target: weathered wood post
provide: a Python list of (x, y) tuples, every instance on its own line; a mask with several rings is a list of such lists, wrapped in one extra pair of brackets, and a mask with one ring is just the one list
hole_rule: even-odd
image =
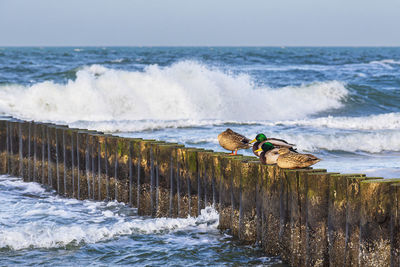
[(7, 173), (7, 162), (8, 138), (8, 123), (4, 120), (0, 120), (0, 173), (5, 174), (3, 173)]
[[(221, 192), (222, 188), (222, 180), (223, 170), (221, 162), (221, 157), (226, 154), (222, 153), (218, 153), (218, 152), (212, 154), (213, 169), (214, 181), (214, 191), (213, 196), (215, 199), (215, 209), (220, 213), (222, 206), (222, 196)], [(220, 222), (221, 224), (221, 219)]]
[(30, 155), (31, 149), (30, 144), (31, 146), (31, 140), (30, 123), (28, 122), (20, 122), (21, 135), (20, 138), (20, 156), (22, 160), (22, 163), (20, 163), (21, 169), (20, 173), (22, 178), (25, 182), (29, 182), (30, 180), (31, 154)]
[(201, 206), (204, 202), (204, 191), (202, 185), (202, 181), (203, 175), (202, 175), (198, 165), (198, 153), (204, 150), (201, 149), (188, 148), (184, 150), (183, 159), (184, 163), (183, 164), (184, 167), (182, 171), (181, 188), (181, 207), (182, 211), (180, 216), (185, 217), (189, 215), (194, 217), (198, 215), (201, 209)]
[(174, 163), (174, 155), (176, 155), (176, 149), (178, 144), (170, 143), (164, 144), (159, 144), (156, 149), (155, 153), (156, 163), (155, 191), (156, 196), (155, 203), (155, 217), (168, 217), (172, 208), (170, 204), (172, 205), (171, 192), (173, 188), (173, 179), (174, 169), (173, 171)]
[(346, 223), (348, 199), (347, 193), (348, 179), (356, 174), (332, 174), (329, 183), (329, 201), (328, 224), (328, 240), (329, 266), (345, 266), (346, 242)]
[(263, 238), (263, 247), (265, 251), (268, 255), (280, 255), (279, 241), (280, 219), (280, 210), (281, 184), (280, 177), (282, 177), (282, 170), (276, 166), (272, 166), (264, 165), (264, 174), (266, 175), (265, 179), (264, 188), (264, 193), (263, 200), (264, 198), (263, 211), (265, 232), (265, 236)]
[(291, 223), (292, 207), (292, 203), (297, 200), (293, 198), (298, 197), (294, 194), (297, 184), (297, 172), (290, 170), (285, 170), (280, 180), (280, 214), (279, 237), (280, 253), (283, 260), (289, 263), (291, 259), (292, 241), (292, 231), (293, 229)]
[(196, 183), (195, 180), (197, 177), (197, 160), (196, 149), (188, 148), (182, 148), (178, 150), (178, 158), (179, 162), (180, 170), (177, 183), (178, 187), (177, 198), (179, 208), (178, 213), (178, 217), (186, 217), (190, 214), (192, 195), (192, 189)]
[(9, 155), (10, 159), (10, 174), (16, 176), (18, 176), (19, 170), (18, 153), (19, 155), (18, 147), (19, 149), (18, 127), (18, 123), (16, 122), (10, 121), (9, 124), (9, 145), (10, 151)]
[(215, 179), (213, 161), (213, 150), (203, 150), (197, 152), (198, 159), (197, 159), (199, 175), (198, 190), (203, 197), (202, 199), (197, 199), (199, 200), (197, 205), (198, 207), (198, 214), (200, 214), (201, 209), (206, 208), (204, 207), (215, 205), (216, 199), (215, 193), (216, 195)]
[(117, 139), (118, 150), (117, 151), (117, 173), (116, 177), (117, 181), (116, 189), (117, 191), (117, 195), (116, 199), (120, 202), (129, 203), (129, 194), (130, 184), (129, 169), (131, 168), (132, 162), (130, 159), (130, 154), (131, 140), (127, 138), (121, 138), (121, 137)]
[(366, 179), (365, 175), (358, 175), (347, 178), (347, 196), (346, 219), (346, 229), (345, 252), (345, 266), (359, 266), (359, 259), (360, 225), (360, 211), (361, 207), (360, 196), (360, 182)]
[[(230, 179), (231, 187), (230, 185), (231, 201), (231, 224), (229, 228), (232, 232), (232, 235), (240, 239), (241, 221), (242, 217), (241, 210), (242, 201), (241, 201), (243, 181), (242, 176), (242, 169), (243, 165), (247, 165), (242, 162), (243, 156), (238, 157), (230, 159), (231, 172)], [(247, 175), (246, 171), (243, 172)]]
[(155, 198), (154, 181), (154, 159), (154, 149), (156, 145), (166, 143), (153, 140), (143, 140), (139, 143), (140, 145), (139, 149), (140, 153), (140, 165), (138, 171), (138, 179), (137, 183), (138, 187), (138, 201), (137, 205), (139, 215), (151, 215), (155, 213), (154, 208), (154, 202)]
[(327, 235), (328, 213), (329, 182), (330, 175), (329, 173), (309, 173), (307, 176), (307, 201), (306, 205), (307, 209), (306, 226), (306, 266), (325, 266), (329, 265), (328, 244)]
[(63, 133), (64, 139), (63, 154), (65, 154), (64, 161), (65, 166), (64, 167), (63, 179), (64, 181), (64, 195), (70, 197), (74, 197), (75, 189), (75, 181), (74, 183), (75, 175), (75, 157), (76, 153), (74, 148), (75, 146), (75, 138), (76, 134), (73, 129), (64, 129)]
[(391, 261), (391, 216), (393, 209), (397, 208), (394, 204), (396, 199), (392, 189), (391, 184), (400, 182), (400, 179), (381, 179), (377, 180), (365, 180), (360, 183), (360, 199), (361, 203), (360, 220), (360, 266), (389, 266)]
[[(92, 192), (91, 198), (94, 200), (103, 200), (101, 191), (102, 189), (103, 178), (102, 177), (102, 163), (104, 166), (104, 158), (101, 154), (101, 140), (104, 134), (96, 132), (97, 133), (89, 133), (89, 151), (91, 162), (91, 189), (92, 187), (91, 194)], [(105, 181), (105, 176), (104, 179)]]
[(400, 266), (400, 183), (395, 183), (391, 185), (390, 195), (391, 194), (394, 198), (394, 202), (391, 211), (391, 217), (390, 219), (391, 223), (390, 225), (391, 229), (390, 233), (391, 237), (391, 259), (390, 266)]
[(235, 209), (233, 201), (233, 179), (234, 173), (232, 163), (233, 165), (233, 160), (240, 160), (241, 156), (228, 156), (225, 154), (221, 154), (218, 160), (220, 165), (220, 169), (219, 194), (219, 213), (220, 217), (219, 222), (219, 228), (223, 230), (233, 230), (233, 223), (234, 209)]
[(308, 175), (314, 173), (325, 173), (326, 169), (310, 169), (290, 170), (286, 170), (288, 187), (288, 201), (289, 206), (288, 210), (290, 223), (290, 243), (289, 247), (290, 255), (287, 260), (292, 266), (302, 266), (306, 264), (307, 246), (306, 246), (308, 238), (307, 233), (307, 223), (308, 211), (307, 207), (308, 201)]
[(97, 170), (98, 190), (98, 194), (97, 199), (106, 201), (110, 199), (109, 185), (110, 181), (109, 174), (109, 164), (108, 157), (109, 153), (108, 148), (108, 137), (105, 135), (99, 135), (98, 138), (97, 156), (98, 155), (97, 161), (97, 165), (98, 169)]
[(257, 237), (257, 225), (258, 215), (256, 209), (256, 203), (259, 201), (257, 191), (258, 176), (259, 176), (261, 166), (259, 162), (253, 157), (246, 157), (241, 163), (241, 192), (240, 197), (239, 216), (239, 239), (243, 242), (247, 244), (254, 244)]

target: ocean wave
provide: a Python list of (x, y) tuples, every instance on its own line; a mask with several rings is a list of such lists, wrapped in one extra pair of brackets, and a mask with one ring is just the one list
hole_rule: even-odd
[[(145, 219), (138, 217), (125, 217), (118, 215), (117, 211), (106, 210), (96, 214), (90, 214), (86, 221), (81, 216), (76, 218), (77, 223), (69, 223), (65, 225), (47, 219), (53, 217), (71, 219), (70, 212), (63, 212), (55, 208), (50, 207), (47, 212), (43, 209), (28, 211), (23, 215), (26, 217), (32, 217), (31, 222), (19, 224), (12, 227), (4, 228), (0, 229), (0, 248), (7, 249), (18, 250), (32, 248), (57, 248), (69, 246), (79, 246), (85, 244), (90, 244), (107, 241), (124, 235), (145, 234), (170, 233), (183, 230), (213, 230), (217, 229), (219, 216), (216, 210), (211, 207), (207, 207), (203, 209), (198, 217), (178, 218), (165, 218)], [(38, 215), (45, 216), (47, 221), (39, 221), (33, 218)], [(103, 224), (104, 220), (108, 220), (108, 224)]]
[(70, 126), (74, 128), (80, 128), (92, 130), (97, 130), (103, 132), (109, 133), (132, 132), (141, 132), (151, 130), (159, 130), (172, 128), (179, 129), (192, 128), (212, 126), (216, 126), (228, 124), (232, 125), (249, 125), (258, 124), (260, 123), (255, 121), (253, 122), (227, 121), (223, 120), (189, 120), (183, 119), (185, 120), (132, 120), (110, 121), (79, 121), (71, 123)]
[(109, 121), (79, 121), (71, 123), (70, 126), (76, 128), (80, 128), (100, 131), (109, 133), (130, 132), (139, 132), (151, 130), (159, 130), (171, 128), (183, 129), (188, 128), (223, 126), (223, 125), (240, 127), (241, 126), (272, 126), (295, 126), (317, 128), (326, 128), (348, 130), (389, 130), (400, 129), (400, 113), (386, 113), (384, 114), (356, 117), (339, 117), (329, 116), (325, 117), (291, 120), (264, 121), (260, 120), (197, 120), (193, 119), (185, 120), (131, 120)]
[[(196, 217), (178, 218), (148, 218), (135, 216), (135, 210), (120, 202), (97, 202), (88, 200), (82, 201), (74, 199), (66, 199), (48, 192), (37, 183), (25, 183), (19, 178), (11, 177), (7, 175), (0, 175), (0, 186), (3, 192), (0, 196), (0, 202), (5, 203), (1, 210), (4, 216), (0, 216), (0, 249), (7, 249), (16, 250), (36, 248), (55, 248), (71, 246), (78, 246), (111, 240), (123, 236), (129, 235), (166, 234), (178, 231), (212, 231), (216, 230), (219, 222), (218, 212), (212, 207), (202, 209), (200, 215)], [(38, 197), (35, 201), (29, 200), (21, 197), (26, 191)]]
[(400, 129), (400, 113), (387, 113), (385, 114), (372, 115), (363, 117), (335, 117), (331, 116), (312, 119), (308, 119), (285, 121), (279, 121), (272, 123), (265, 123), (268, 125), (284, 125), (307, 126), (315, 127), (332, 128), (339, 129), (362, 130), (387, 130)]
[(369, 64), (379, 65), (384, 67), (391, 68), (393, 67), (390, 65), (400, 65), (400, 61), (392, 59), (382, 59), (384, 60), (374, 61), (369, 62)]
[[(400, 152), (400, 132), (396, 130), (369, 132), (349, 131), (351, 132), (339, 131), (335, 133), (330, 132), (324, 133), (316, 133), (313, 131), (294, 132), (282, 131), (277, 131), (276, 129), (273, 131), (264, 131), (268, 137), (279, 138), (283, 139), (291, 143), (296, 144), (296, 146), (300, 152), (318, 152), (325, 151), (338, 152), (338, 151), (354, 153), (364, 152), (369, 153), (396, 152)], [(196, 147), (200, 146), (209, 149), (214, 149), (217, 151), (224, 151), (219, 145), (215, 133), (214, 136), (208, 135), (194, 138), (189, 135), (182, 137), (169, 137), (167, 141), (184, 143), (188, 145), (194, 144)], [(243, 152), (249, 155), (254, 155), (250, 150)], [(254, 136), (247, 134), (248, 138)], [(258, 132), (254, 131), (254, 135)]]
[(59, 84), (49, 81), (35, 84), (31, 86), (11, 85), (0, 86), (0, 112), (24, 119), (70, 123), (80, 120), (93, 121), (114, 121), (152, 119), (159, 120), (192, 119), (253, 120), (300, 119), (319, 112), (343, 107), (343, 100), (350, 94), (342, 82), (336, 81), (319, 82), (295, 87), (272, 88), (255, 86), (250, 76), (243, 74), (235, 75), (191, 61), (182, 61), (167, 67), (160, 67), (154, 64), (148, 67), (142, 72), (126, 71), (110, 69), (97, 65), (88, 66), (76, 72), (76, 80), (70, 80), (65, 84)]
[(18, 178), (14, 179), (9, 179), (11, 178), (6, 175), (0, 175), (0, 186), (8, 187), (12, 187), (14, 188), (22, 191), (22, 193), (31, 194), (38, 194), (45, 193), (46, 189), (42, 187), (39, 183), (34, 182), (28, 183), (23, 182), (22, 180)]
[(296, 143), (297, 147), (300, 151), (306, 151), (311, 152), (324, 150), (331, 151), (362, 152), (375, 153), (380, 153), (386, 151), (400, 151), (400, 131), (380, 131), (378, 132), (340, 132), (333, 134), (298, 133), (294, 134), (288, 133), (282, 133), (279, 137), (284, 139), (292, 143)]

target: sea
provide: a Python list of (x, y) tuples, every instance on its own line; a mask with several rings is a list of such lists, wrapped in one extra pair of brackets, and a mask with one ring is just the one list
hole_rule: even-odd
[[(0, 116), (11, 116), (18, 119), (66, 124), (72, 127), (92, 129), (120, 136), (154, 139), (180, 143), (189, 146), (224, 151), (218, 144), (217, 135), (228, 127), (252, 139), (260, 132), (269, 137), (280, 138), (295, 144), (299, 152), (313, 154), (322, 159), (315, 167), (342, 173), (363, 173), (371, 177), (400, 178), (400, 47), (0, 47)], [(279, 257), (268, 257), (255, 247), (241, 245), (228, 234), (218, 231), (218, 215), (212, 207), (204, 209), (200, 217), (179, 219), (139, 217), (134, 209), (116, 201), (110, 203), (64, 199), (49, 189), (34, 183), (26, 184), (16, 177), (0, 176), (0, 229), (0, 265), (28, 265), (87, 266), (129, 265), (152, 266), (162, 265), (179, 266), (191, 265), (224, 266), (282, 266)], [(241, 154), (252, 155), (251, 150), (239, 150)]]

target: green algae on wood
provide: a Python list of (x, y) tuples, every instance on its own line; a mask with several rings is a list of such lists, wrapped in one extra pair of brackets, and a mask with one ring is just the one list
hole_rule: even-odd
[(329, 199), (328, 222), (328, 244), (329, 262), (330, 266), (335, 266), (344, 265), (345, 261), (346, 239), (346, 219), (347, 197), (347, 178), (352, 176), (345, 174), (333, 174), (329, 182)]
[[(232, 199), (232, 189), (233, 177), (232, 165), (234, 157), (222, 154), (219, 158), (220, 170), (221, 172), (219, 184), (220, 185), (219, 190), (219, 202), (220, 200), (219, 206), (220, 222), (218, 227), (223, 230), (232, 229), (232, 218), (233, 214)], [(236, 159), (240, 159), (239, 155)]]
[(174, 194), (171, 190), (175, 189), (173, 181), (174, 173), (174, 163), (176, 160), (175, 156), (176, 154), (177, 144), (166, 143), (158, 145), (155, 155), (156, 159), (156, 167), (158, 171), (158, 185), (156, 179), (156, 203), (158, 197), (158, 203), (156, 207), (156, 217), (167, 217), (172, 215), (173, 202), (172, 198)]
[(293, 195), (291, 190), (297, 183), (297, 172), (292, 170), (284, 170), (283, 175), (280, 180), (280, 213), (279, 236), (279, 245), (282, 259), (287, 262), (290, 262), (291, 258), (292, 245), (291, 230), (291, 219), (292, 211), (291, 213), (292, 206), (292, 202), (296, 200), (297, 195)]
[(309, 173), (307, 176), (307, 185), (306, 208), (306, 259), (305, 264), (309, 266), (325, 266), (329, 264), (328, 251), (327, 229), (328, 215), (328, 207), (329, 185), (330, 173), (320, 173)]
[(360, 200), (360, 182), (367, 179), (364, 175), (357, 174), (357, 176), (351, 177), (347, 177), (347, 196), (346, 219), (346, 229), (345, 252), (345, 266), (359, 266), (359, 254), (360, 228), (360, 210), (362, 206), (362, 202)]
[(198, 158), (198, 164), (199, 178), (198, 185), (200, 193), (203, 196), (198, 204), (198, 215), (201, 209), (211, 205), (215, 204), (216, 199), (215, 192), (216, 194), (215, 187), (215, 181), (212, 155), (213, 151), (211, 150), (203, 150), (197, 152)]
[(265, 230), (263, 246), (263, 250), (269, 255), (280, 255), (279, 241), (280, 219), (280, 199), (281, 195), (280, 184), (280, 178), (283, 172), (284, 171), (276, 166), (261, 165), (266, 176), (266, 180), (263, 186), (263, 200), (264, 200), (262, 213), (264, 217), (265, 223)]

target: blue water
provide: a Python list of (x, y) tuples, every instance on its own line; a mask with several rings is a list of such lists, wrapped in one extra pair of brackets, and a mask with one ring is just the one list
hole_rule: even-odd
[(2, 266), (116, 266), (229, 266), (247, 265), (284, 266), (278, 258), (265, 257), (258, 248), (240, 246), (229, 236), (217, 231), (218, 215), (211, 207), (204, 210), (198, 218), (177, 219), (165, 218), (156, 219), (137, 216), (137, 211), (121, 203), (109, 202), (80, 201), (58, 197), (53, 191), (46, 189), (35, 183), (25, 183), (16, 177), (0, 176), (0, 199), (2, 204), (0, 208), (0, 261)]
[[(229, 127), (251, 138), (261, 131), (270, 137), (282, 138), (297, 145), (299, 151), (311, 153), (323, 159), (315, 167), (346, 173), (362, 172), (368, 175), (389, 178), (400, 177), (400, 48), (341, 48), (273, 47), (89, 47), (39, 48), (0, 48), (0, 114), (28, 120), (48, 121), (70, 125), (74, 127), (94, 129), (123, 136), (150, 138), (176, 142), (191, 146), (223, 151), (216, 138), (218, 133)], [(213, 230), (203, 235), (219, 247), (230, 246), (224, 238)], [(92, 259), (88, 250), (102, 242), (83, 242), (83, 246), (74, 247), (76, 253)], [(40, 258), (53, 249), (25, 248), (21, 257), (37, 252)], [(246, 254), (246, 248), (240, 247), (239, 261), (246, 257), (253, 258), (259, 263), (257, 254)], [(128, 234), (112, 240), (117, 245), (131, 239), (132, 235)], [(203, 255), (215, 255), (212, 248)], [(117, 262), (119, 257), (110, 257), (110, 262)], [(105, 245), (112, 255), (117, 251)], [(155, 244), (150, 250), (165, 247)], [(11, 247), (6, 253), (13, 255), (14, 251)], [(240, 151), (244, 154), (251, 155), (251, 151)], [(85, 204), (80, 202), (79, 207), (84, 209)], [(220, 264), (233, 264), (229, 260)], [(145, 237), (154, 238), (153, 233)], [(56, 254), (63, 249), (56, 249)]]

